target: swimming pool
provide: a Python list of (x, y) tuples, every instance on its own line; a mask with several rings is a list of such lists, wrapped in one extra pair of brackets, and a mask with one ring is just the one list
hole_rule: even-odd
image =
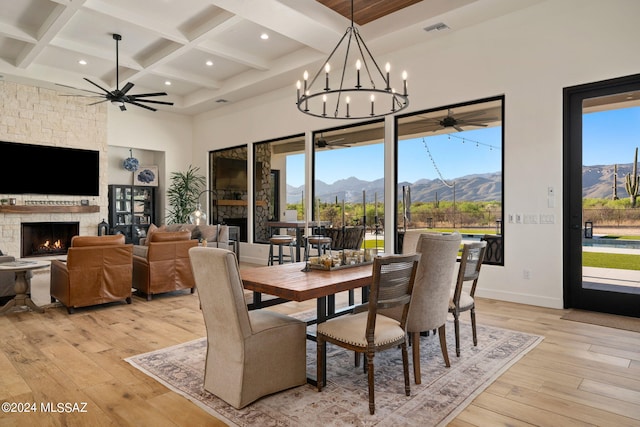
[(599, 238), (595, 238), (591, 239), (582, 239), (582, 246), (593, 247), (617, 248), (632, 249), (640, 249), (640, 240), (623, 240), (619, 239)]

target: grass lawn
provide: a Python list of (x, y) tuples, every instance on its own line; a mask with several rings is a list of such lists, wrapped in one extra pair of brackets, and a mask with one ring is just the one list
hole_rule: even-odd
[(582, 265), (588, 267), (610, 268), (617, 269), (636, 270), (640, 270), (640, 255), (623, 254), (588, 252), (583, 252)]

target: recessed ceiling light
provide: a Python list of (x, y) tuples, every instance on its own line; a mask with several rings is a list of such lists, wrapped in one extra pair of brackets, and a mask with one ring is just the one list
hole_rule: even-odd
[(266, 33), (262, 33), (260, 37), (262, 40), (266, 40), (269, 39), (269, 35)]
[(87, 65), (87, 61), (83, 59), (81, 59), (77, 62), (81, 65)]
[(213, 61), (211, 60), (207, 60), (206, 63), (207, 66), (213, 66)]
[(170, 86), (172, 84), (171, 81), (167, 81), (169, 80), (165, 81), (165, 85)]

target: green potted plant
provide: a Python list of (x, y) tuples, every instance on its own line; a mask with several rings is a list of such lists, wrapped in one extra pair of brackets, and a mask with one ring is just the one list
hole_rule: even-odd
[(190, 214), (195, 210), (201, 191), (205, 189), (205, 177), (199, 174), (199, 168), (190, 165), (186, 172), (172, 172), (170, 177), (171, 183), (167, 191), (168, 203), (169, 203), (168, 214), (166, 219), (168, 224), (177, 224), (188, 223)]

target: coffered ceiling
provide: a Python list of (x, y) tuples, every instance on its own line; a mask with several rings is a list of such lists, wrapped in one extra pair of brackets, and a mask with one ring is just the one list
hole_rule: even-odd
[[(84, 77), (112, 90), (116, 85), (114, 32), (123, 36), (119, 46), (119, 73), (120, 87), (126, 82), (135, 83), (131, 93), (150, 92), (166, 92), (170, 95), (161, 99), (174, 102), (175, 106), (158, 108), (185, 114), (194, 114), (218, 108), (278, 89), (292, 88), (305, 69), (316, 69), (329, 54), (350, 23), (351, 2), (347, 0), (4, 0), (0, 2), (0, 74), (4, 80), (40, 85), (75, 94), (83, 93), (59, 85), (95, 90)], [(387, 53), (441, 36), (531, 5), (541, 0), (354, 0), (354, 19), (374, 56), (383, 58)], [(444, 22), (449, 30), (426, 32), (423, 28)]]

